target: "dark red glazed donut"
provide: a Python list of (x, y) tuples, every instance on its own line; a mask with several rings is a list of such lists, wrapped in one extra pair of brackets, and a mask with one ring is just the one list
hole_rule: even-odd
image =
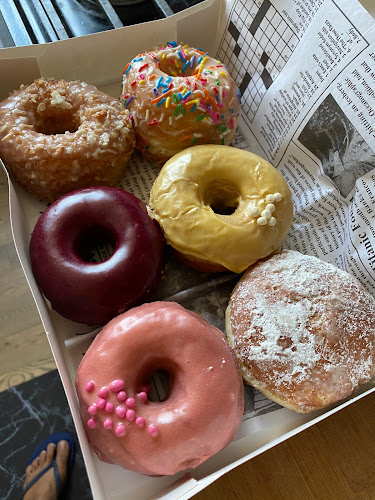
[[(163, 247), (162, 235), (156, 224), (148, 216), (145, 204), (133, 195), (121, 189), (108, 187), (78, 189), (56, 200), (40, 217), (33, 231), (30, 243), (30, 254), (33, 273), (39, 286), (55, 310), (64, 317), (77, 322), (94, 325), (104, 323), (133, 306), (145, 300), (158, 283), (161, 274)], [(88, 241), (95, 241), (102, 238), (111, 243), (114, 251), (104, 262), (90, 263), (84, 253)]]

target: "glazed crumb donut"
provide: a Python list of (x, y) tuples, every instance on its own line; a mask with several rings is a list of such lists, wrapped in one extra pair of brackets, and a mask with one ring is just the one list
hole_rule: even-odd
[(192, 145), (209, 143), (229, 145), (233, 142), (240, 114), (239, 92), (237, 86), (224, 65), (204, 52), (186, 45), (171, 42), (154, 48), (150, 51), (136, 56), (124, 69), (122, 89), (122, 97), (125, 107), (130, 110), (136, 133), (136, 147), (149, 159), (159, 163), (165, 161), (181, 150)]
[(249, 268), (234, 290), (226, 313), (226, 326), (228, 338), (242, 367), (243, 376), (246, 382), (258, 389), (269, 398), (290, 409), (299, 412), (307, 412), (319, 409), (348, 397), (361, 385), (369, 381), (375, 373), (375, 300), (354, 277), (326, 262), (294, 251), (284, 251)]
[[(156, 302), (141, 305), (119, 316), (106, 325), (97, 336), (84, 356), (78, 368), (75, 384), (80, 403), (81, 416), (89, 443), (101, 460), (147, 475), (172, 475), (182, 470), (196, 467), (230, 443), (234, 438), (242, 418), (244, 402), (242, 377), (238, 364), (222, 332), (199, 316), (172, 302)], [(144, 387), (148, 387), (152, 375), (158, 371), (167, 371), (169, 379), (169, 392), (164, 400), (155, 402), (148, 399)]]
[[(33, 274), (39, 286), (51, 303), (52, 308), (65, 317), (76, 322), (90, 324), (103, 324), (122, 312), (146, 299), (155, 288), (161, 276), (163, 249), (163, 239), (157, 224), (149, 218), (145, 204), (133, 195), (118, 188), (106, 187), (85, 188), (71, 192), (55, 201), (39, 218), (31, 236), (30, 247), (30, 255)], [(93, 262), (90, 253), (99, 242), (102, 248), (102, 262)]]
[(64, 194), (78, 188), (102, 185), (115, 185), (120, 179), (134, 148), (135, 139), (128, 111), (115, 99), (101, 92), (95, 87), (79, 81), (74, 82), (39, 79), (30, 85), (23, 85), (0, 104), (0, 155), (13, 179), (34, 196), (47, 201), (52, 201)]
[(292, 222), (293, 210), (291, 192), (282, 176), (270, 163), (251, 153), (233, 147), (212, 145), (202, 145), (189, 148), (172, 157), (161, 170), (151, 190), (149, 205), (149, 214), (158, 221), (162, 228), (167, 242), (174, 248), (185, 263), (200, 270), (213, 271), (229, 270), (239, 274), (257, 260), (279, 249)]

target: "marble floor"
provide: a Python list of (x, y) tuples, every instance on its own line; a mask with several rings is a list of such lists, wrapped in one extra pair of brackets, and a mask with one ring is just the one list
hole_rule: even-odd
[(78, 442), (70, 412), (57, 369), (48, 373), (16, 386), (0, 393), (0, 406), (2, 410), (0, 417), (0, 498), (4, 500), (12, 500), (21, 497), (25, 467), (33, 451), (39, 443), (55, 432), (69, 432), (74, 436), (76, 447), (75, 461), (65, 493), (65, 498), (84, 500), (90, 500), (92, 496), (81, 451)]

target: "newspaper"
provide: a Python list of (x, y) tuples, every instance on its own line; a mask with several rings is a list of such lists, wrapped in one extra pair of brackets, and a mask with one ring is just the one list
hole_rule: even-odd
[[(356, 276), (370, 293), (375, 293), (375, 93), (375, 21), (356, 0), (234, 0), (223, 2), (213, 0), (207, 3), (219, 24), (211, 53), (226, 65), (240, 88), (242, 116), (235, 146), (254, 152), (270, 161), (282, 174), (292, 190), (294, 203), (294, 219), (284, 246), (328, 261)], [(198, 313), (225, 333), (224, 318), (230, 294), (241, 275), (230, 273), (200, 273), (182, 265), (168, 250), (163, 278), (151, 300), (173, 300)], [(72, 323), (52, 311), (51, 317), (60, 342), (70, 354), (66, 358), (72, 381), (80, 360), (100, 328)], [(131, 192), (147, 204), (150, 189), (160, 169), (135, 153), (119, 186)], [(254, 417), (285, 410), (250, 387), (245, 386), (245, 410), (240, 435), (244, 435)], [(44, 207), (16, 187), (26, 216), (26, 224), (30, 233)], [(93, 250), (92, 260), (101, 260), (111, 253), (111, 248), (104, 245)], [(152, 397), (163, 399), (165, 384), (155, 377)], [(178, 32), (186, 30), (188, 25), (180, 22)], [(47, 51), (41, 66), (51, 59)], [(77, 410), (71, 402), (73, 414)]]

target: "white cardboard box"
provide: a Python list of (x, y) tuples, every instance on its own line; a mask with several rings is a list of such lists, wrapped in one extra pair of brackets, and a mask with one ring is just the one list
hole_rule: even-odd
[[(303, 415), (279, 408), (263, 415), (254, 416), (243, 422), (236, 438), (228, 447), (193, 471), (171, 477), (152, 478), (128, 471), (99, 461), (88, 445), (80, 417), (77, 399), (73, 383), (81, 354), (90, 343), (96, 331), (77, 337), (76, 332), (84, 332), (87, 327), (66, 321), (51, 310), (38, 289), (31, 271), (28, 247), (31, 232), (40, 212), (45, 206), (9, 182), (11, 225), (18, 254), (42, 320), (66, 393), (76, 427), (93, 493), (95, 499), (116, 499), (127, 498), (138, 499), (159, 498), (188, 499), (228, 471), (323, 419), (375, 390), (374, 384), (367, 384), (353, 397), (324, 411)], [(228, 16), (232, 1), (208, 0), (201, 4), (169, 18), (144, 24), (50, 44), (6, 49), (0, 50), (0, 99), (5, 98), (8, 92), (40, 76), (62, 78), (69, 80), (79, 79), (95, 85), (115, 96), (119, 94), (123, 66), (137, 54), (167, 40), (183, 40), (192, 46), (203, 47), (215, 56), (218, 43), (227, 24)], [(259, 9), (262, 2), (247, 1), (246, 5)], [(283, 1), (274, 1), (275, 5), (281, 10)]]

